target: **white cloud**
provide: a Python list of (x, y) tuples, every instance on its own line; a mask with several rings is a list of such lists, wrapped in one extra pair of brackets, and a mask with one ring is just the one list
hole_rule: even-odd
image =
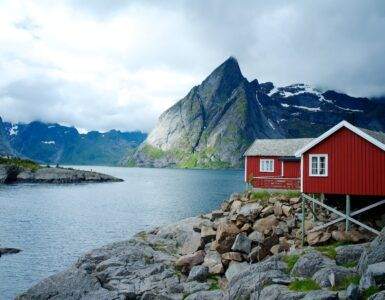
[(250, 79), (268, 80), (281, 84), (303, 82), (318, 86), (345, 91), (357, 95), (380, 95), (385, 93), (384, 59), (385, 41), (382, 30), (385, 26), (384, 4), (380, 1), (373, 1), (369, 4), (358, 1), (323, 1), (322, 4), (306, 1), (289, 2), (281, 1), (265, 4), (248, 1), (231, 3), (226, 1), (164, 1), (54, 1), (27, 1), (9, 0), (0, 3), (0, 116), (7, 120), (28, 122), (36, 119), (73, 125), (84, 130), (106, 130), (114, 128), (124, 130), (139, 129), (149, 131), (154, 125), (159, 114), (186, 94), (192, 86), (200, 83), (213, 69), (230, 55), (236, 55), (245, 75)]

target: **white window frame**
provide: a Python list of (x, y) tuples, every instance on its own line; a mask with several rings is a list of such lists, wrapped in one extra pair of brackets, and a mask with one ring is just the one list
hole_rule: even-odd
[[(327, 177), (328, 175), (328, 154), (310, 154), (309, 157), (309, 176), (314, 177)], [(324, 174), (320, 174), (320, 158), (323, 157), (325, 158), (325, 172)], [(317, 158), (317, 173), (315, 174), (311, 171), (313, 171), (312, 166), (312, 160), (313, 158)]]
[[(261, 157), (260, 162), (260, 172), (262, 172), (273, 173), (274, 171), (274, 159), (262, 159)], [(270, 170), (264, 170), (263, 167), (264, 163), (266, 163), (267, 162), (271, 162), (272, 169)]]

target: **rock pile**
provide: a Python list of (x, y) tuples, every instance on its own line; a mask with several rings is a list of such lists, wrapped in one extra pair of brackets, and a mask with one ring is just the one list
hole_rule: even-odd
[[(312, 247), (300, 249), (300, 201), (298, 197), (288, 197), (284, 194), (258, 200), (252, 192), (246, 192), (240, 195), (235, 194), (218, 209), (202, 216), (183, 220), (177, 223), (137, 234), (132, 240), (113, 244), (92, 251), (83, 256), (75, 265), (66, 271), (48, 278), (21, 295), (18, 299), (50, 299), (53, 295), (61, 299), (183, 299), (191, 300), (222, 299), (357, 299), (372, 287), (383, 289), (385, 281), (385, 239), (384, 235), (376, 239), (370, 244), (343, 245), (332, 249), (328, 252)], [(344, 234), (344, 227), (340, 225), (322, 232), (315, 232), (308, 237), (308, 243), (312, 245), (323, 244), (333, 239), (340, 241), (366, 241), (370, 236), (353, 227), (350, 234)], [(330, 220), (333, 216), (324, 211), (317, 211), (318, 220), (313, 223), (312, 216), (308, 216), (305, 221), (307, 230)], [(311, 283), (314, 291), (295, 289), (290, 286), (307, 281)], [(383, 299), (379, 293), (375, 299)]]

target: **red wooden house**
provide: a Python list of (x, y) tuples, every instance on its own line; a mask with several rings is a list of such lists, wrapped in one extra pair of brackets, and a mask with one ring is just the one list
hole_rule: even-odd
[(286, 189), (300, 189), (300, 158), (295, 157), (295, 152), (311, 142), (312, 139), (306, 138), (302, 138), (300, 139), (257, 139), (254, 142), (245, 153), (245, 181), (250, 183), (257, 188)]
[(385, 196), (385, 133), (373, 131), (356, 127), (346, 121), (342, 121), (332, 128), (317, 138), (309, 142), (296, 152), (296, 156), (301, 158), (301, 192), (308, 194), (327, 194), (342, 195), (365, 196)]

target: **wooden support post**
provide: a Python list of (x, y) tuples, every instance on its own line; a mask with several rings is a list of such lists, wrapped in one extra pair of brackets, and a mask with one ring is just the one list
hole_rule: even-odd
[[(350, 195), (346, 195), (346, 208), (345, 212), (346, 216), (350, 217), (351, 206), (350, 199)], [(348, 232), (349, 230), (350, 223), (348, 218), (346, 218), (345, 227), (345, 231)]]
[(302, 215), (301, 220), (301, 242), (303, 248), (305, 241), (305, 199), (306, 198), (302, 197), (301, 210)]
[[(313, 224), (316, 220), (316, 205), (313, 201), (312, 203), (312, 212), (313, 218), (312, 216)], [(315, 197), (313, 193), (312, 198), (316, 198)]]

